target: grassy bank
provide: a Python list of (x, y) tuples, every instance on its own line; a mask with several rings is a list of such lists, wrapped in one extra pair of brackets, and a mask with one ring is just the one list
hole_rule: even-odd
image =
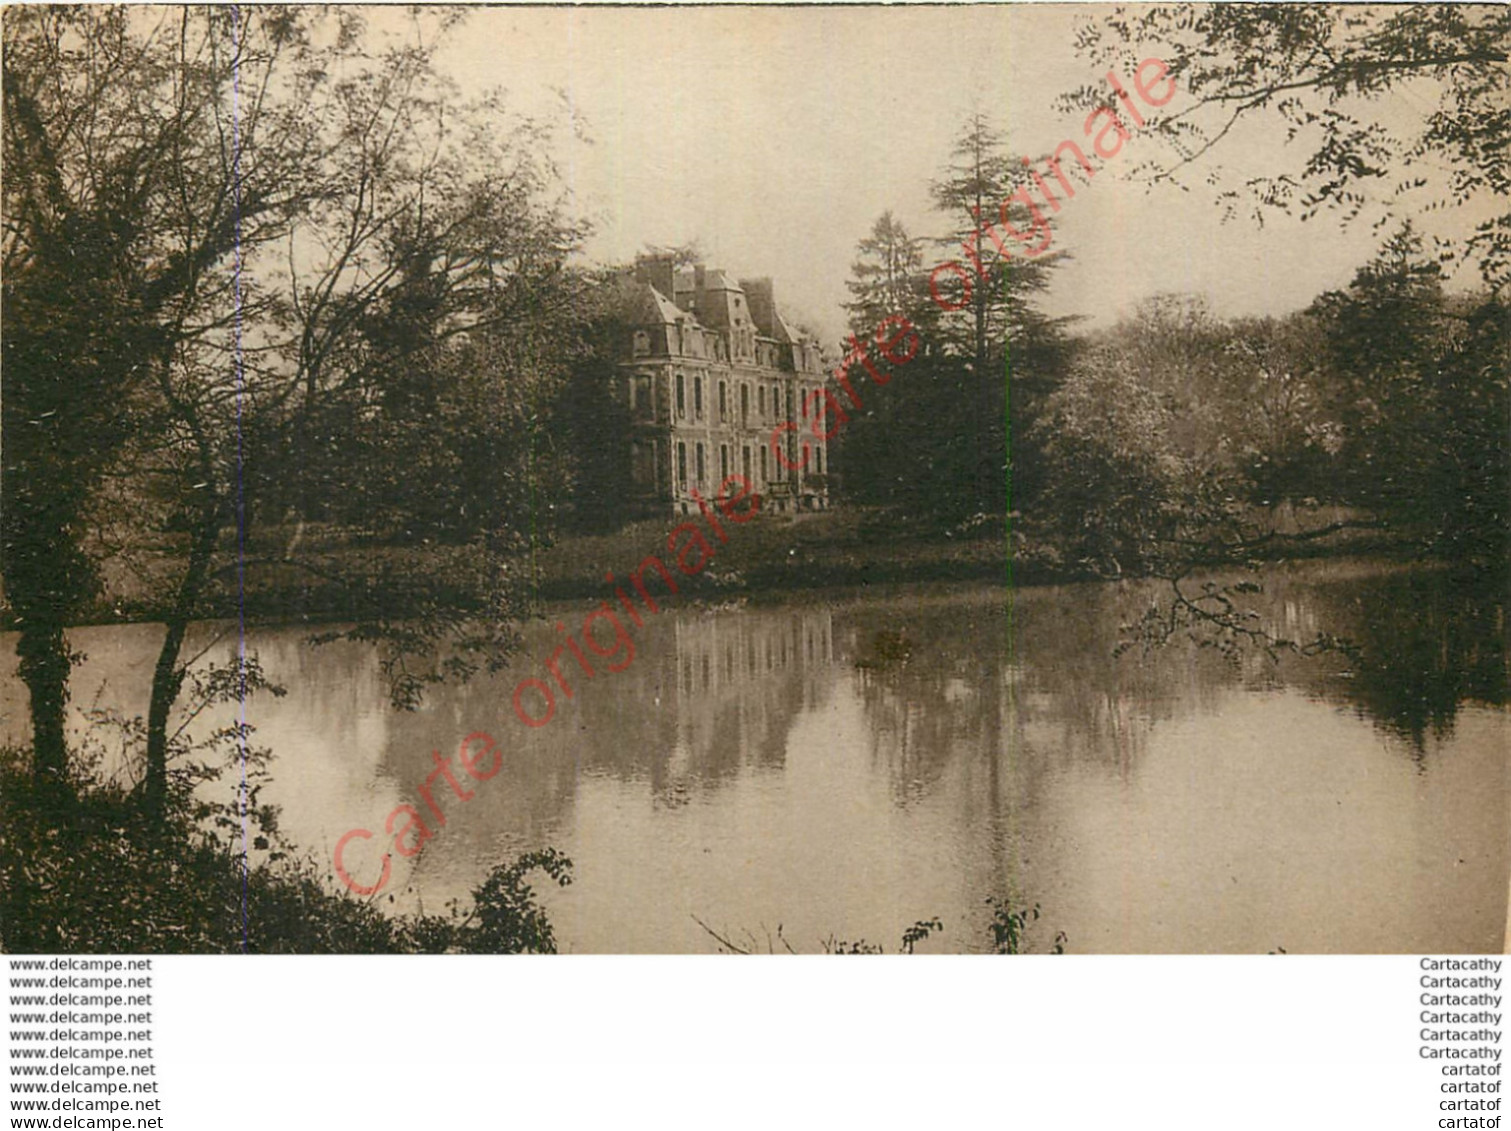
[[(946, 533), (896, 527), (862, 511), (839, 510), (794, 516), (760, 516), (743, 524), (722, 523), (727, 541), (720, 541), (700, 516), (688, 518), (708, 540), (714, 556), (695, 578), (677, 580), (686, 590), (705, 595), (918, 581), (1006, 580), (1007, 554), (1002, 528)], [(539, 596), (550, 599), (604, 594), (608, 585), (604, 578), (611, 572), (622, 581), (648, 555), (657, 555), (671, 567), (675, 558), (668, 548), (668, 534), (677, 524), (669, 519), (636, 523), (612, 534), (567, 538), (537, 554), (534, 562)]]
[[(567, 535), (519, 553), (510, 565), (524, 590), (541, 601), (602, 596), (611, 590), (608, 573), (623, 583), (648, 555), (659, 556), (675, 573), (684, 599), (713, 601), (794, 590), (927, 582), (1006, 582), (1008, 575), (1017, 586), (1117, 576), (1121, 563), (1077, 561), (1023, 524), (986, 520), (966, 529), (942, 530), (900, 523), (878, 513), (856, 508), (793, 516), (761, 515), (741, 525), (724, 521), (722, 542), (703, 518), (643, 520), (606, 535)], [(400, 543), (333, 526), (302, 524), (260, 528), (246, 548), (241, 593), (234, 568), (215, 575), (201, 602), (200, 616), (209, 619), (244, 615), (252, 622), (274, 623), (360, 621), (383, 615), (392, 618), (450, 602), (449, 579), (468, 569), (476, 551), (466, 546)], [(107, 568), (105, 594), (80, 620), (82, 624), (160, 620), (164, 594), (172, 593), (185, 550), (171, 542), (135, 556), (131, 568)], [(1406, 540), (1384, 531), (1342, 529), (1325, 538), (1275, 541), (1264, 548), (1272, 559), (1389, 552), (1406, 546)], [(692, 578), (677, 572), (667, 537), (681, 521), (693, 522), (714, 552), (705, 567)], [(1318, 507), (1256, 514), (1256, 521), (1285, 535), (1358, 518), (1340, 508)], [(224, 553), (234, 560), (234, 535), (228, 532)], [(469, 586), (459, 583), (455, 599), (465, 602)]]
[[(519, 553), (510, 564), (525, 591), (541, 601), (608, 593), (607, 573), (624, 580), (647, 555), (658, 555), (677, 576), (682, 592), (692, 599), (718, 600), (730, 595), (819, 587), (929, 581), (1006, 580), (1007, 556), (1002, 524), (965, 533), (938, 533), (888, 524), (865, 512), (840, 510), (800, 516), (762, 515), (742, 525), (723, 523), (727, 541), (720, 541), (701, 517), (641, 521), (604, 535), (567, 535)], [(448, 577), (470, 567), (471, 547), (397, 543), (330, 525), (261, 527), (245, 549), (246, 566), (240, 578), (230, 569), (213, 576), (200, 602), (200, 616), (208, 620), (245, 614), (249, 621), (270, 623), (359, 621), (381, 614), (399, 618), (414, 610), (448, 603)], [(106, 563), (104, 594), (79, 619), (81, 624), (160, 620), (164, 595), (172, 593), (187, 550), (170, 541), (134, 555), (130, 567)], [(666, 540), (679, 521), (696, 521), (714, 553), (704, 569), (691, 578), (678, 572)], [(230, 531), (221, 552), (233, 560), (237, 549)]]

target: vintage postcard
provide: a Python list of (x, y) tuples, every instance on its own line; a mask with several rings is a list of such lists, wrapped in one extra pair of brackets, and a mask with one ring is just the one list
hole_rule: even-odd
[(3, 600), (0, 604), (0, 946), (9, 953), (1199, 954), (1497, 952), (1505, 946), (1511, 861), (1507, 636), (1511, 227), (1511, 10), (1499, 5), (1011, 5), (5, 7), (3, 19)]

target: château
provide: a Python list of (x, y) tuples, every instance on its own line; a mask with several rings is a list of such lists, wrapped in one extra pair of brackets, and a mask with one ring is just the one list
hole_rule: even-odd
[(644, 256), (620, 279), (623, 338), (617, 393), (625, 398), (630, 422), (629, 507), (638, 514), (695, 514), (698, 497), (711, 500), (729, 475), (743, 475), (762, 498), (762, 511), (790, 512), (828, 508), (828, 447), (806, 420), (804, 400), (825, 384), (824, 364), (818, 341), (790, 325), (778, 311), (770, 278), (734, 280), (724, 271), (699, 265), (681, 266), (670, 256)]

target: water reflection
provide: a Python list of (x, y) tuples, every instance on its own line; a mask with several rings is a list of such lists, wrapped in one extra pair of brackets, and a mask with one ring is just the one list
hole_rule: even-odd
[[(990, 586), (792, 601), (724, 611), (666, 611), (636, 631), (636, 657), (625, 670), (577, 682), (547, 727), (527, 729), (512, 714), (511, 691), (561, 640), (546, 623), (530, 628), (520, 664), (496, 678), (440, 690), (410, 715), (389, 711), (370, 656), (355, 645), (308, 648), (301, 629), (258, 630), (249, 643), (290, 696), (250, 705), (259, 740), (277, 752), (275, 794), (294, 840), (326, 856), (346, 828), (374, 828), (433, 771), (432, 750), (450, 754), (467, 733), (490, 730), (505, 749), (504, 769), (465, 802), (439, 793), (447, 824), (413, 861), (394, 860), (397, 904), (432, 908), (469, 890), (493, 863), (530, 848), (555, 844), (577, 861), (577, 883), (548, 897), (563, 947), (587, 951), (705, 951), (710, 945), (692, 916), (730, 930), (776, 931), (810, 949), (829, 934), (888, 942), (916, 918), (942, 916), (947, 950), (984, 945), (987, 894), (1043, 904), (1047, 932), (1066, 930), (1073, 951), (1446, 951), (1499, 949), (1505, 921), (1508, 855), (1504, 607), (1443, 572), (1317, 562), (1269, 571), (1254, 607), (1274, 630), (1302, 638), (1322, 630), (1354, 638), (1361, 652), (1274, 664), (1255, 654), (1232, 666), (1209, 651), (1182, 646), (1114, 658), (1117, 630), (1162, 595), (1155, 584), (1081, 585), (1006, 593)], [(138, 626), (76, 632), (90, 659), (76, 679), (76, 696), (141, 710), (156, 632)], [(9, 728), (16, 729), (14, 678), (0, 683)]]

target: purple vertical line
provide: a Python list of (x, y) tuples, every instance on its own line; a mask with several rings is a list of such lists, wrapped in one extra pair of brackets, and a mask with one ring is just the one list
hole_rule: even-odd
[(241, 773), (239, 794), (242, 840), (242, 869), (241, 913), (243, 934), (243, 953), (249, 952), (248, 909), (249, 855), (248, 850), (246, 702), (245, 562), (245, 519), (242, 421), (245, 391), (244, 358), (242, 344), (243, 291), (242, 274), (239, 105), (240, 25), (239, 7), (232, 4), (232, 173), (231, 180), (234, 228), (233, 289), (233, 352), (236, 387), (236, 496), (238, 631), (238, 688), (239, 718), (238, 737)]

